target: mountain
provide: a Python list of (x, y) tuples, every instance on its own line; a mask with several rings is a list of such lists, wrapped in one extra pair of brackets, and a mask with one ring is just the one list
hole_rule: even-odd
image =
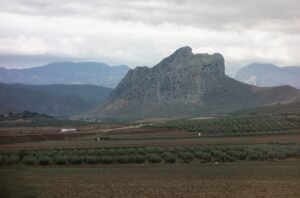
[(34, 85), (43, 84), (43, 85), (52, 84), (85, 84), (98, 85), (106, 87), (115, 87), (125, 75), (129, 69), (128, 67), (123, 65), (119, 66), (110, 66), (106, 64), (102, 63), (90, 62), (80, 62), (76, 63), (70, 62), (55, 62), (47, 65), (38, 67), (23, 69), (10, 69), (0, 68), (0, 82), (7, 83), (18, 83)]
[(113, 91), (105, 104), (101, 107), (87, 115), (91, 118), (116, 117), (129, 118), (133, 117), (140, 118), (162, 116), (175, 117), (222, 113), (245, 108), (258, 106), (283, 101), (296, 99), (300, 94), (299, 90), (289, 86), (283, 86), (272, 88), (261, 88), (242, 83), (225, 75), (224, 59), (222, 55), (217, 53), (212, 55), (206, 54), (193, 54), (191, 47), (184, 47), (179, 49), (152, 68), (144, 67), (138, 67), (129, 71), (123, 79)]
[(26, 110), (39, 113), (45, 113), (50, 115), (59, 116), (66, 116), (84, 112), (92, 109), (102, 104), (102, 103), (110, 93), (112, 89), (93, 85), (35, 85), (13, 84), (6, 84), (0, 83), (0, 113), (15, 112), (22, 112)]
[(300, 89), (300, 67), (295, 66), (279, 67), (275, 65), (271, 64), (270, 64), (253, 63), (239, 70), (234, 77), (234, 78), (238, 80), (252, 85), (261, 86), (269, 86), (271, 87), (283, 85), (289, 85), (294, 87)]

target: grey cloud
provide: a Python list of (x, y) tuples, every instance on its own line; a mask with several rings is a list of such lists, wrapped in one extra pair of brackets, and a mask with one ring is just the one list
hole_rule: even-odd
[[(56, 16), (77, 15), (87, 17), (100, 17), (107, 20), (126, 21), (136, 21), (153, 24), (170, 23), (176, 23), (182, 25), (190, 25), (211, 28), (227, 28), (239, 26), (247, 27), (255, 25), (259, 23), (280, 23), (281, 21), (300, 20), (300, 5), (298, 0), (256, 0), (248, 1), (234, 0), (230, 1), (218, 0), (184, 0), (186, 1), (168, 0), (161, 1), (155, 0), (144, 1), (138, 0), (93, 0), (89, 1), (71, 0), (62, 2), (58, 0), (45, 1), (33, 0), (16, 0), (14, 1), (2, 1), (0, 11), (7, 12), (47, 16)], [(281, 31), (285, 31), (284, 27)]]
[(128, 64), (132, 66), (145, 64), (150, 65), (154, 64), (177, 48), (188, 44), (198, 52), (219, 52), (223, 54), (228, 64), (237, 66), (255, 61), (271, 62), (284, 65), (299, 64), (298, 56), (300, 25), (300, 3), (296, 0), (233, 0), (229, 1), (221, 0), (93, 0), (86, 1), (78, 0), (0, 0), (0, 54), (6, 54), (21, 55), (14, 57), (0, 56), (0, 66), (6, 62), (7, 67), (23, 66), (50, 61), (63, 60), (94, 60), (105, 61), (110, 64)]

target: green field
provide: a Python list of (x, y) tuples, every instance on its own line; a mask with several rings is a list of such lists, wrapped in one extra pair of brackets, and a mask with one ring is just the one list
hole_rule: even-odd
[(238, 116), (240, 117), (232, 116), (218, 118), (208, 119), (177, 120), (159, 124), (155, 124), (147, 127), (155, 128), (176, 129), (185, 130), (193, 132), (201, 132), (201, 135), (214, 136), (218, 135), (227, 136), (257, 135), (261, 134), (265, 134), (288, 133), (297, 132), (300, 127), (300, 115), (263, 115), (259, 116)]
[(300, 159), (300, 144), (280, 144), (245, 145), (219, 145), (185, 146), (158, 146), (136, 147), (120, 147), (98, 148), (84, 148), (62, 149), (28, 150), (12, 151), (0, 152), (0, 165), (6, 166), (19, 164), (30, 165), (50, 165), (54, 164), (59, 165), (99, 164), (141, 164), (176, 163), (201, 163), (224, 162), (247, 161), (281, 160), (295, 158)]

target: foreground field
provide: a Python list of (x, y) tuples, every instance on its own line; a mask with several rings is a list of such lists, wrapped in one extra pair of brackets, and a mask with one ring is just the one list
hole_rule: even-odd
[(300, 161), (287, 162), (252, 162), (231, 164), (231, 163), (212, 165), (174, 165), (152, 166), (101, 166), (57, 167), (9, 167), (0, 169), (0, 197), (12, 197), (16, 198), (23, 197), (39, 197), (43, 198), (54, 197), (101, 197), (99, 198), (116, 197), (128, 198), (159, 197), (171, 198), (182, 197), (204, 197), (209, 198), (226, 197), (231, 198), (270, 197), (277, 198), (281, 197), (296, 198), (300, 197)]

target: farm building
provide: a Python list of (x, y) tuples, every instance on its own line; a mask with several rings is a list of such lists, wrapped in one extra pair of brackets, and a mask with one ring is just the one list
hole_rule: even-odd
[(62, 133), (71, 132), (75, 132), (78, 130), (75, 128), (62, 128), (61, 131)]

